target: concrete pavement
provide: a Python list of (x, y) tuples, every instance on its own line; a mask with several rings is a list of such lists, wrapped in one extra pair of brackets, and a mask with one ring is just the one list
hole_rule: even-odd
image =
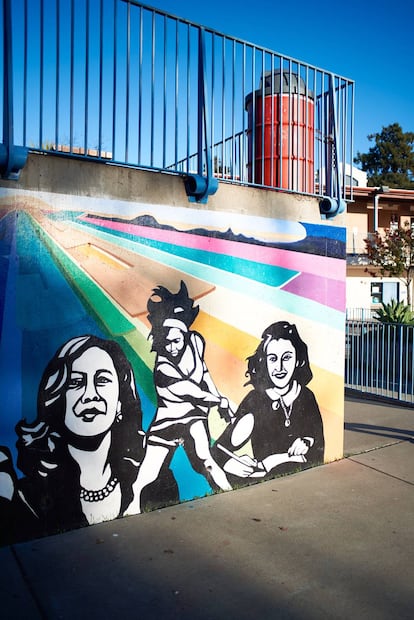
[(297, 474), (135, 517), (131, 517), (39, 540), (0, 549), (0, 615), (1, 619), (94, 619), (267, 620), (307, 620), (336, 619), (399, 620), (412, 618), (414, 610), (414, 409), (348, 397), (345, 406), (345, 459)]

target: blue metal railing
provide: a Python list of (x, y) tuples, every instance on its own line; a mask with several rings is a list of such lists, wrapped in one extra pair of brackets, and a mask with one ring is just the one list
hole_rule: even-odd
[(200, 26), (131, 0), (0, 0), (0, 31), (8, 32), (6, 21), (10, 12), (12, 43), (1, 51), (0, 68), (9, 67), (9, 81), (5, 70), (0, 85), (0, 108), (3, 115), (9, 110), (15, 116), (12, 133), (0, 129), (0, 141), (37, 151), (51, 151), (67, 155), (194, 176), (195, 184), (201, 178), (208, 179), (200, 194), (215, 190), (207, 187), (213, 177), (222, 181), (275, 188), (328, 198), (321, 209), (329, 216), (345, 198), (345, 165), (352, 164), (354, 89), (352, 81), (302, 62)]
[(345, 372), (345, 386), (357, 391), (395, 399), (404, 402), (414, 403), (414, 326), (407, 325), (382, 323), (372, 320), (364, 321), (346, 320)]

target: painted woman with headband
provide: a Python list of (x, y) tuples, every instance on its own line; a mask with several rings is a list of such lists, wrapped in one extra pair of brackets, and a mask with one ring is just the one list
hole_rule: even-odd
[(148, 318), (151, 324), (152, 350), (157, 353), (154, 370), (154, 381), (157, 394), (157, 409), (155, 417), (147, 434), (146, 452), (133, 488), (134, 500), (128, 508), (125, 514), (135, 514), (141, 511), (141, 496), (143, 489), (157, 478), (162, 467), (166, 460), (170, 461), (177, 447), (182, 444), (194, 469), (205, 476), (214, 488), (224, 490), (232, 489), (226, 475), (213, 458), (210, 451), (210, 437), (207, 424), (207, 417), (212, 406), (217, 406), (222, 417), (228, 420), (233, 416), (228, 400), (219, 393), (210, 375), (204, 360), (205, 341), (199, 333), (190, 329), (199, 311), (199, 306), (194, 307), (184, 282), (181, 282), (180, 290), (176, 293), (172, 293), (164, 287), (160, 286), (154, 290), (148, 302)]

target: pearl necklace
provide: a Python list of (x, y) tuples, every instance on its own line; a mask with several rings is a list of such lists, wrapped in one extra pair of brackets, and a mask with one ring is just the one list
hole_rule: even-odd
[(108, 481), (108, 483), (102, 489), (98, 490), (88, 490), (82, 487), (81, 486), (80, 493), (80, 499), (89, 502), (96, 502), (101, 501), (110, 495), (113, 491), (118, 483), (118, 478), (115, 476)]
[(290, 418), (292, 410), (292, 404), (287, 407), (286, 406), (284, 402), (282, 397), (279, 398), (279, 399), (272, 402), (272, 409), (275, 410), (275, 411), (279, 409), (279, 402), (281, 406), (285, 416), (285, 427), (289, 427), (291, 423)]

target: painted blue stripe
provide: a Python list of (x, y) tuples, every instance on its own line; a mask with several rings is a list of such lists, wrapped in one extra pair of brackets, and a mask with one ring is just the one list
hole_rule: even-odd
[[(207, 264), (202, 264), (150, 247), (147, 243), (143, 243), (106, 232), (95, 230), (96, 237), (112, 243), (148, 258), (174, 268), (182, 272), (219, 286), (254, 298), (273, 306), (278, 309), (330, 327), (342, 331), (344, 327), (344, 313), (305, 298), (296, 295), (238, 275), (234, 273), (230, 274)], [(74, 227), (84, 231), (83, 224), (75, 223)]]

